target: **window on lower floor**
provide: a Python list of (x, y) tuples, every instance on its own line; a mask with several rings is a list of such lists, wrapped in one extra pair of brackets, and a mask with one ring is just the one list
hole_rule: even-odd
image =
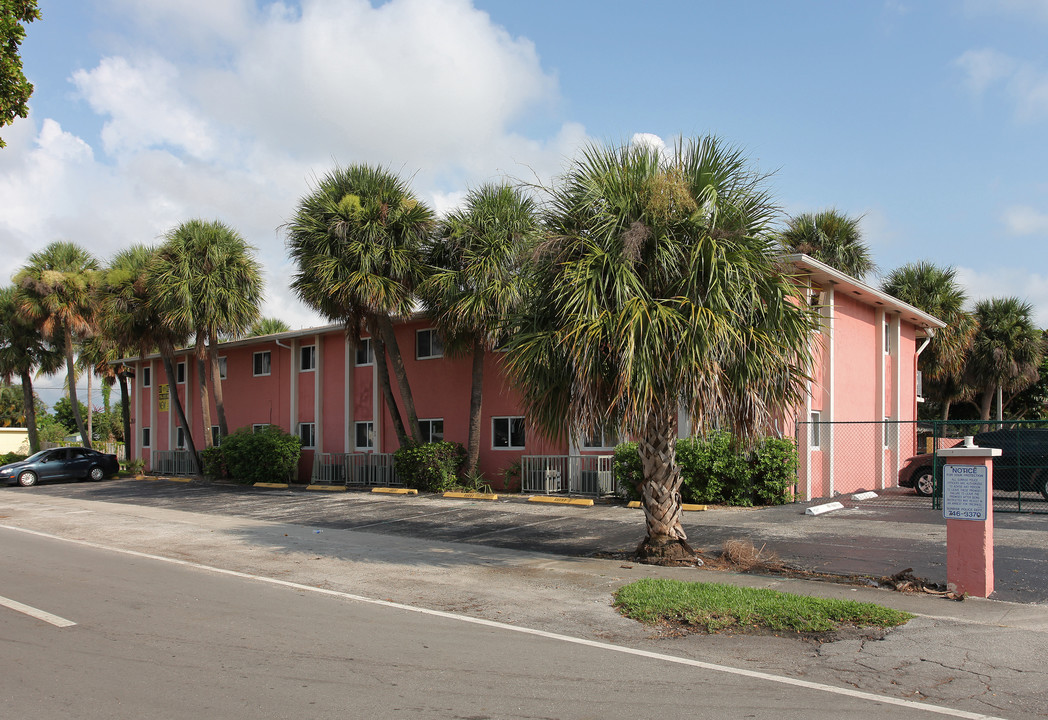
[(371, 421), (355, 422), (355, 448), (358, 450), (371, 450), (375, 448), (374, 429), (374, 423)]
[(810, 445), (811, 449), (819, 449), (821, 445), (821, 413), (817, 411), (812, 411), (810, 414)]
[(184, 430), (181, 426), (176, 429), (176, 448), (181, 449), (185, 449), (185, 435)]
[(616, 431), (603, 430), (587, 435), (583, 440), (583, 448), (590, 449), (596, 449), (613, 448), (618, 445), (618, 437)]
[(147, 448), (151, 446), (151, 429), (147, 427), (141, 429), (141, 441), (142, 447)]
[(314, 448), (315, 446), (316, 428), (315, 423), (309, 422), (311, 423), (299, 423), (299, 437), (301, 442), (301, 446), (303, 449)]
[(444, 437), (444, 423), (443, 419), (426, 419), (424, 420), (419, 420), (419, 424), (422, 442), (430, 443), (443, 441)]
[(525, 449), (525, 426), (524, 417), (516, 417), (498, 417), (492, 418), (492, 448), (497, 449)]
[(211, 435), (212, 445), (216, 447), (220, 445), (221, 441), (220, 427), (214, 424), (211, 428)]
[(267, 422), (262, 424), (252, 424), (252, 432), (257, 433), (270, 425)]

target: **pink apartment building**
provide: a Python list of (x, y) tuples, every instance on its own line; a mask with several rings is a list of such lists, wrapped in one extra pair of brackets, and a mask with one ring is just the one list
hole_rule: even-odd
[[(779, 430), (799, 435), (801, 456), (800, 495), (810, 498), (833, 494), (846, 486), (881, 488), (893, 485), (898, 462), (914, 453), (915, 427), (891, 424), (887, 433), (881, 431), (882, 420), (914, 421), (917, 415), (916, 359), (922, 343), (942, 322), (804, 255), (788, 257), (824, 318), (823, 331), (812, 338), (817, 345), (817, 367), (807, 400)], [(317, 454), (393, 453), (399, 445), (380, 390), (369, 338), (354, 346), (338, 324), (224, 343), (218, 348), (229, 429), (273, 423), (301, 437), (303, 450), (297, 479), (309, 481)], [(471, 359), (445, 357), (436, 331), (425, 317), (413, 317), (397, 324), (396, 329), (424, 438), (467, 442)], [(581, 438), (567, 443), (554, 443), (529, 426), (516, 393), (508, 383), (496, 351), (485, 358), (480, 469), (494, 488), (502, 486), (502, 471), (523, 456), (609, 455), (617, 440), (610, 437)], [(152, 467), (153, 452), (181, 449), (184, 445), (160, 358), (152, 356), (136, 361), (131, 403), (133, 435), (130, 453)], [(175, 388), (193, 427), (194, 438), (201, 447), (204, 430), (191, 348), (178, 354)], [(855, 446), (825, 424), (849, 420), (874, 422), (886, 444), (873, 444), (857, 458)], [(690, 432), (684, 421), (681, 434)]]

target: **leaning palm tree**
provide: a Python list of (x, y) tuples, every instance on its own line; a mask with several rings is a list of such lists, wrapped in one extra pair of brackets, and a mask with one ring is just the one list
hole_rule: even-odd
[(858, 218), (851, 218), (834, 209), (812, 213), (804, 213), (790, 219), (786, 228), (779, 238), (787, 250), (808, 255), (856, 278), (860, 279), (876, 269), (869, 248), (862, 239)]
[(1032, 305), (1015, 297), (985, 299), (977, 303), (974, 314), (978, 327), (974, 336), (966, 370), (969, 381), (979, 394), (980, 420), (989, 421), (994, 394), (1006, 392), (1019, 392), (1037, 380), (1042, 351), (1041, 332), (1034, 323)]
[(494, 350), (506, 336), (506, 324), (510, 314), (519, 307), (525, 294), (522, 270), (539, 238), (540, 225), (535, 202), (517, 187), (489, 184), (468, 193), (465, 208), (451, 212), (442, 223), (430, 249), (429, 260), (433, 267), (428, 277), (418, 289), (443, 338), (446, 351), (452, 354), (471, 354), (472, 366), (466, 473), (471, 475), (477, 472), (480, 448), (483, 372), (485, 354)]
[(28, 433), (31, 453), (36, 453), (40, 448), (36, 419), (36, 407), (32, 381), (34, 373), (49, 374), (56, 372), (61, 368), (64, 358), (62, 351), (44, 338), (39, 329), (21, 312), (14, 287), (8, 286), (0, 290), (0, 381), (9, 384), (14, 376), (21, 380), (23, 412)]
[(32, 318), (45, 337), (60, 345), (65, 353), (69, 393), (75, 421), (85, 447), (91, 447), (91, 439), (81, 416), (76, 390), (74, 350), (74, 343), (93, 334), (95, 323), (93, 294), (99, 268), (97, 260), (88, 252), (74, 243), (57, 241), (29, 257), (26, 264), (15, 276), (16, 293), (20, 310), (25, 315)]
[(563, 437), (565, 425), (577, 435), (610, 427), (637, 439), (643, 472), (642, 495), (648, 533), (637, 550), (642, 556), (664, 559), (693, 556), (681, 524), (680, 471), (676, 458), (679, 411), (685, 410), (695, 428), (731, 427), (744, 443), (766, 428), (776, 413), (797, 403), (811, 363), (808, 338), (817, 325), (813, 311), (798, 299), (797, 285), (776, 266), (776, 246), (769, 229), (777, 210), (757, 174), (739, 151), (712, 137), (680, 142), (670, 156), (646, 147), (589, 147), (551, 190), (546, 216), (548, 236), (536, 254), (532, 295), (519, 315), (508, 348), (507, 364), (522, 394), (529, 421), (554, 437)]
[(171, 230), (157, 253), (149, 278), (151, 301), (172, 327), (191, 331), (195, 336), (195, 352), (198, 370), (197, 375), (204, 428), (205, 448), (212, 445), (210, 403), (205, 365), (208, 361), (218, 417), (220, 437), (228, 434), (218, 357), (214, 349), (220, 336), (235, 338), (242, 336), (258, 318), (262, 287), (260, 266), (253, 256), (252, 249), (236, 231), (221, 222), (192, 219)]
[(882, 290), (944, 321), (947, 325), (935, 333), (926, 349), (918, 358), (929, 397), (942, 404), (942, 420), (948, 420), (952, 402), (967, 397), (969, 391), (963, 381), (964, 369), (976, 327), (975, 317), (964, 309), (968, 297), (957, 280), (955, 269), (921, 261), (905, 265), (890, 271), (882, 283)]
[[(306, 303), (333, 321), (343, 322), (351, 339), (359, 339), (360, 330), (365, 327), (374, 342), (380, 386), (401, 446), (421, 439), (411, 390), (393, 328), (393, 317), (405, 317), (413, 310), (414, 288), (423, 277), (422, 245), (434, 226), (433, 212), (413, 195), (405, 182), (384, 168), (355, 164), (345, 168), (337, 167), (319, 181), (313, 191), (302, 199), (292, 219), (285, 226), (289, 254), (299, 267), (290, 285)], [(393, 368), (407, 424), (393, 395), (386, 359)]]

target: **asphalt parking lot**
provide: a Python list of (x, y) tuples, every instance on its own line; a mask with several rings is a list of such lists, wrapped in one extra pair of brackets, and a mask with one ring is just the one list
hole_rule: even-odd
[[(289, 489), (263, 489), (225, 484), (119, 479), (96, 483), (59, 483), (29, 488), (1, 488), (1, 492), (32, 493), (251, 518), (306, 526), (320, 532), (332, 528), (580, 557), (631, 550), (644, 535), (643, 512), (610, 503), (587, 508), (533, 503), (520, 496), (502, 496), (496, 501), (449, 499), (434, 495), (394, 496), (357, 492), (336, 493)], [(685, 514), (685, 528), (694, 547), (706, 552), (717, 552), (728, 539), (745, 539), (789, 564), (819, 572), (848, 575), (886, 576), (911, 568), (914, 575), (935, 583), (946, 583), (945, 521), (926, 499), (905, 502), (851, 503), (843, 510), (816, 517), (805, 515), (806, 504), (751, 509), (719, 508)], [(1048, 604), (1048, 515), (996, 514), (995, 518), (996, 600)]]

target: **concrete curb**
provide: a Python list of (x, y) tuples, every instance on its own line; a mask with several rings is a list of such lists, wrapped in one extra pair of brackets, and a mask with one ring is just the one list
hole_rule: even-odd
[(533, 496), (528, 498), (528, 502), (546, 503), (550, 504), (567, 505), (585, 507), (592, 507), (595, 502), (591, 499), (555, 497), (545, 496)]
[(492, 501), (497, 500), (499, 496), (497, 494), (481, 493), (461, 492), (449, 491), (442, 494), (444, 498), (464, 499), (483, 500), (487, 500)]
[[(686, 503), (681, 505), (682, 511), (707, 511), (708, 507), (707, 505), (695, 504), (688, 504)], [(639, 501), (632, 501), (627, 504), (627, 508), (636, 509), (642, 509), (644, 505)]]
[(312, 484), (306, 486), (306, 490), (315, 490), (333, 492), (346, 492), (347, 488), (345, 486), (329, 485), (318, 485)]
[(372, 493), (403, 495), (418, 495), (418, 490), (411, 488), (386, 488), (376, 487), (371, 490)]
[(259, 482), (253, 483), (253, 487), (260, 488), (267, 488), (288, 489), (290, 484), (286, 483), (277, 483)]

